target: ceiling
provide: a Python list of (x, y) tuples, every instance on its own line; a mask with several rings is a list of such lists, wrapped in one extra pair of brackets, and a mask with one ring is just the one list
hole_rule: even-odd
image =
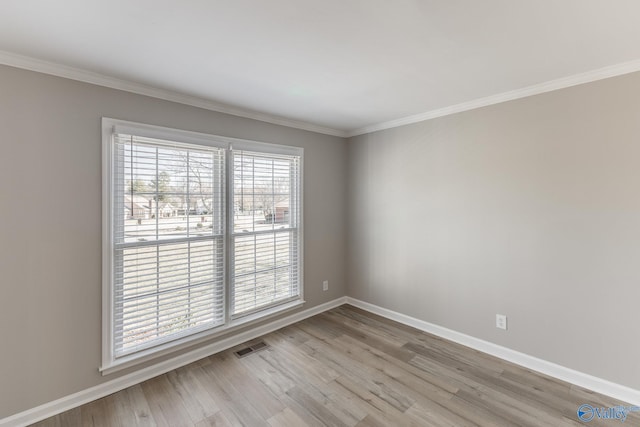
[(24, 0), (0, 2), (0, 62), (71, 76), (105, 85), (120, 86), (214, 109), (338, 135), (352, 135), (409, 121), (511, 98), (554, 87), (543, 83), (557, 80), (559, 86), (582, 82), (566, 77), (585, 74), (586, 80), (640, 69), (640, 0), (562, 0), (231, 0)]

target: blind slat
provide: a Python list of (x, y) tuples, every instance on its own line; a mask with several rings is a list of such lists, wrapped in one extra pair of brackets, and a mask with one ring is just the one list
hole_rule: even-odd
[[(112, 297), (112, 354), (116, 359), (222, 325), (232, 316), (240, 316), (300, 298), (301, 288), (301, 149), (265, 145), (265, 150), (278, 154), (240, 149), (231, 150), (219, 141), (211, 143), (202, 135), (173, 132), (164, 133), (153, 128), (141, 127), (141, 136), (135, 135), (136, 126), (117, 126), (114, 130), (112, 141), (111, 199)], [(238, 147), (255, 149), (253, 144), (237, 143)], [(225, 183), (228, 171), (230, 183)], [(227, 155), (230, 161), (227, 171)]]
[(206, 327), (213, 327), (224, 323), (224, 238), (225, 150), (122, 134), (117, 134), (114, 138), (114, 245), (114, 354), (118, 357), (153, 346)]
[(299, 295), (298, 255), (300, 246), (299, 228), (300, 196), (300, 156), (282, 155), (273, 155), (248, 151), (233, 151), (233, 197), (234, 209), (232, 245), (233, 250), (232, 283), (232, 314), (237, 315), (256, 310)]

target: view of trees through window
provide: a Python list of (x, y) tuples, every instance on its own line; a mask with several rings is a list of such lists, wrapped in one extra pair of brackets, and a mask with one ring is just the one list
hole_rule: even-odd
[[(114, 291), (114, 351), (116, 355), (125, 355), (202, 330), (224, 325), (227, 321), (226, 308), (230, 309), (230, 316), (240, 316), (299, 297), (299, 224), (300, 156), (281, 155), (175, 143), (128, 135), (116, 135), (114, 147), (113, 203)], [(227, 186), (227, 166), (231, 169)], [(227, 261), (231, 269), (225, 274)]]
[(234, 259), (232, 274), (233, 286), (232, 313), (236, 315), (252, 311), (289, 298), (298, 297), (298, 232), (297, 191), (292, 187), (297, 182), (299, 162), (297, 157), (268, 155), (262, 153), (244, 152), (233, 152), (233, 202), (234, 206), (232, 242), (232, 251)]
[[(124, 164), (123, 177), (125, 186), (123, 219), (125, 223), (125, 241), (174, 238), (215, 233), (222, 234), (222, 229), (213, 230), (214, 224), (213, 215), (222, 216), (223, 182), (214, 182), (217, 174), (223, 172), (223, 159), (217, 159), (213, 152), (158, 147), (139, 144), (132, 144), (124, 150)], [(214, 167), (220, 170), (214, 173)], [(220, 220), (219, 227), (223, 225)]]
[(126, 136), (116, 144), (114, 213), (115, 249), (115, 316), (116, 320), (115, 339), (116, 353), (125, 354), (183, 334), (206, 329), (224, 323), (224, 150), (164, 145), (158, 141)]

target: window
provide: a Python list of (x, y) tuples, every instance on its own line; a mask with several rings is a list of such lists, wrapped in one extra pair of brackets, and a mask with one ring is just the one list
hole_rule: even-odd
[(298, 279), (299, 227), (299, 157), (295, 156), (276, 155), (247, 151), (232, 151), (233, 173), (233, 200), (234, 210), (231, 240), (233, 257), (232, 284), (233, 291), (231, 308), (233, 316), (239, 316), (250, 313), (265, 307), (298, 297), (299, 293)]
[(103, 356), (102, 371), (106, 372), (129, 365), (264, 316), (302, 303), (302, 230), (301, 225), (302, 149), (205, 135), (107, 119), (103, 119), (103, 138), (105, 169), (103, 184), (104, 215)]

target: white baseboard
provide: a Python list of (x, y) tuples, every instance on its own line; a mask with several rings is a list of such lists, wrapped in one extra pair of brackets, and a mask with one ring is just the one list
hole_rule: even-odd
[(421, 320), (372, 304), (354, 298), (348, 297), (346, 303), (364, 310), (415, 328), (505, 360), (527, 368), (616, 399), (634, 405), (640, 406), (640, 391), (635, 389), (565, 367), (486, 341)]
[(16, 414), (0, 420), (0, 427), (9, 427), (26, 426), (116, 392), (201, 359), (269, 333), (346, 303), (347, 297), (342, 297), (332, 301), (298, 312), (262, 325), (252, 329), (215, 342), (157, 364), (117, 378), (104, 383), (78, 392)]
[(472, 348), (533, 370), (611, 397), (621, 401), (640, 406), (640, 391), (562, 366), (501, 346), (421, 320), (369, 303), (349, 297), (342, 297), (332, 301), (304, 310), (221, 340), (149, 367), (44, 404), (0, 420), (0, 427), (11, 427), (26, 426), (103, 397), (214, 354), (344, 304), (349, 304), (375, 314)]

